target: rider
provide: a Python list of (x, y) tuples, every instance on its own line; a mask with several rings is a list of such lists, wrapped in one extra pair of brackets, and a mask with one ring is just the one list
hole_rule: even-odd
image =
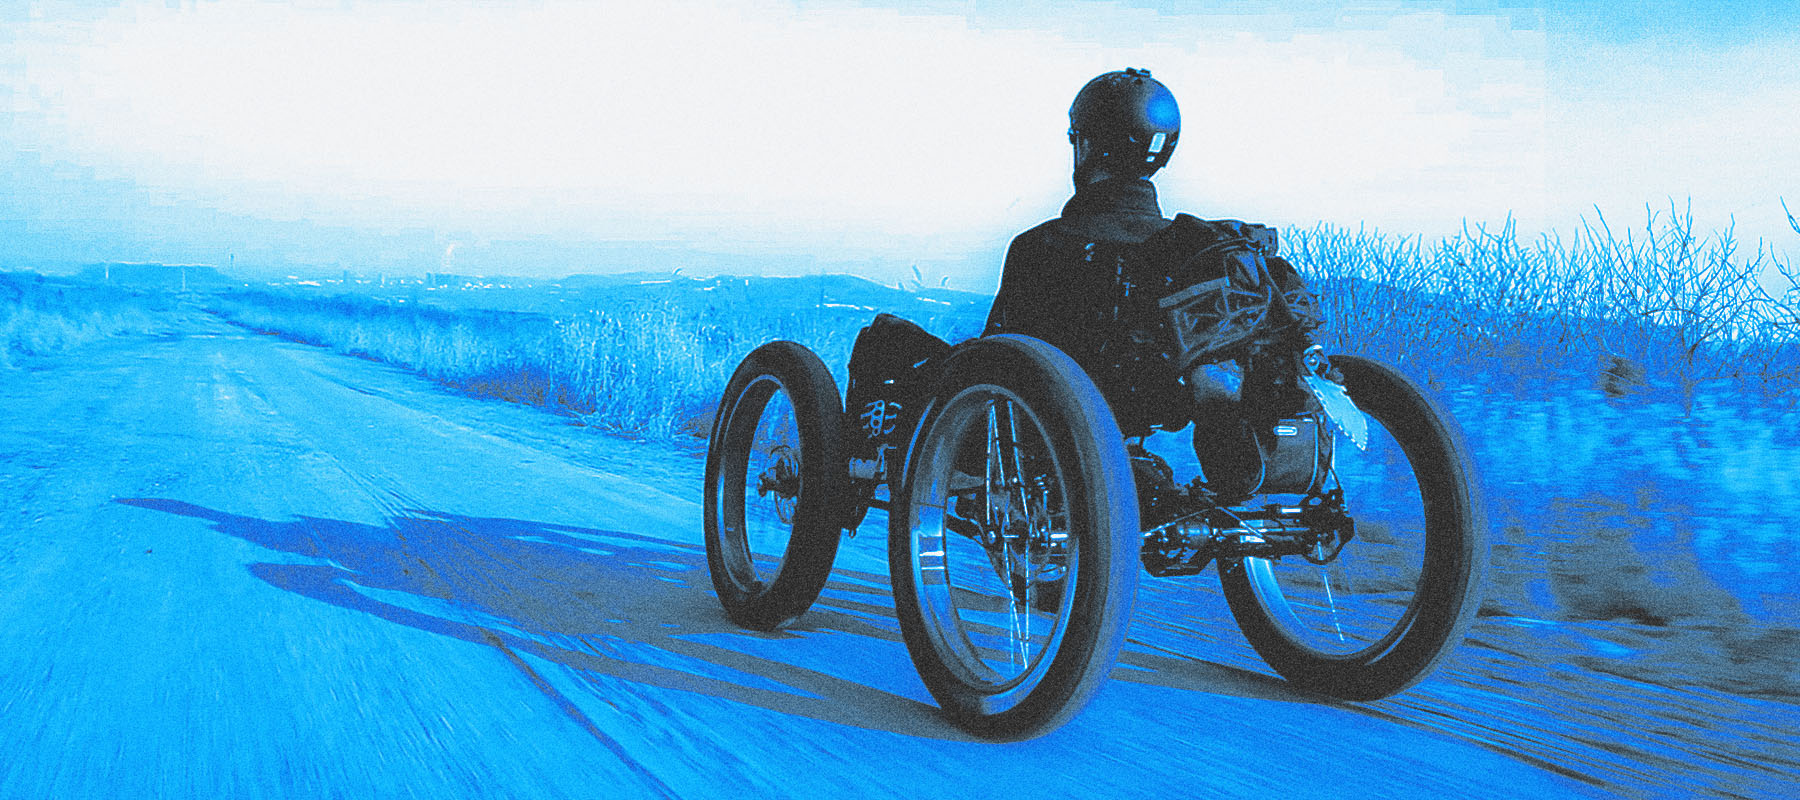
[[(1129, 381), (1108, 380), (1117, 354), (1106, 350), (1119, 337), (1106, 335), (1105, 323), (1116, 297), (1115, 276), (1103, 253), (1146, 242), (1175, 223), (1162, 215), (1150, 176), (1168, 162), (1180, 136), (1180, 113), (1173, 95), (1145, 69), (1126, 69), (1097, 76), (1079, 91), (1070, 110), (1069, 138), (1074, 150), (1074, 194), (1057, 217), (1019, 235), (1012, 242), (984, 332), (1028, 334), (1061, 348), (1099, 382), (1127, 436), (1147, 435), (1152, 424), (1175, 428), (1193, 419), (1196, 450), (1210, 482), (1260, 466), (1255, 445), (1237, 412), (1238, 392), (1232, 372), (1203, 365), (1188, 372), (1182, 385), (1139, 394), (1121, 395)], [(859, 335), (851, 359), (845, 405), (851, 427), (865, 435), (853, 437), (855, 457), (873, 461), (895, 431), (908, 430), (920, 411), (918, 366), (949, 352), (949, 345), (910, 323), (884, 313)]]
[(1102, 74), (1084, 85), (1071, 106), (1068, 136), (1074, 150), (1074, 196), (1064, 205), (1061, 216), (1024, 232), (1013, 240), (1004, 263), (1000, 286), (987, 320), (985, 333), (1009, 332), (1031, 335), (1074, 352), (1084, 349), (1083, 318), (1090, 296), (1070, 291), (1071, 267), (1082, 260), (1092, 242), (1139, 243), (1170, 225), (1158, 206), (1156, 190), (1148, 178), (1167, 163), (1179, 139), (1180, 115), (1174, 96), (1146, 70), (1130, 69)]
[[(1107, 310), (1096, 305), (1110, 302), (1111, 270), (1091, 257), (1097, 246), (1141, 243), (1172, 224), (1162, 214), (1150, 176), (1167, 163), (1180, 137), (1180, 114), (1174, 95), (1147, 70), (1132, 68), (1103, 74), (1086, 83), (1071, 105), (1068, 136), (1073, 149), (1075, 194), (1063, 207), (1062, 214), (1015, 237), (1004, 262), (1000, 285), (987, 319), (985, 333), (1018, 333), (1033, 336), (1063, 349), (1092, 373), (1107, 359), (1097, 349), (1106, 339), (1094, 326)], [(1176, 412), (1179, 419), (1194, 419), (1196, 440), (1211, 439), (1210, 462), (1221, 464), (1228, 451), (1250, 446), (1230, 425), (1235, 394), (1211, 370), (1196, 370), (1187, 379), (1196, 406)]]

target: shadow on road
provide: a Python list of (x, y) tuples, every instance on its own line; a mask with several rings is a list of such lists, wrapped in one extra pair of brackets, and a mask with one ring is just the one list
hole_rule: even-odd
[[(515, 654), (522, 653), (568, 667), (603, 700), (614, 691), (605, 677), (714, 697), (827, 722), (939, 739), (968, 740), (926, 704), (823, 671), (753, 654), (771, 639), (795, 639), (832, 631), (864, 639), (850, 644), (866, 655), (869, 645), (902, 648), (885, 591), (886, 576), (838, 571), (822, 598), (793, 631), (762, 633), (740, 629), (726, 619), (713, 597), (702, 547), (633, 533), (505, 519), (471, 517), (395, 508), (386, 527), (302, 515), (286, 523), (232, 514), (174, 500), (132, 497), (121, 504), (208, 521), (216, 531), (271, 549), (327, 563), (255, 563), (247, 567), (256, 577), (280, 589), (425, 631), (497, 647), (543, 692), (598, 737), (605, 739), (580, 710)], [(1208, 662), (1128, 650), (1112, 676), (1132, 682), (1278, 700), (1314, 702), (1275, 678)], [(868, 670), (876, 667), (841, 658), (830, 666)]]
[[(699, 548), (625, 532), (409, 511), (390, 519), (388, 527), (302, 516), (288, 523), (262, 520), (166, 499), (120, 499), (122, 504), (206, 520), (218, 531), (267, 548), (328, 561), (324, 564), (258, 563), (248, 566), (253, 575), (279, 588), (418, 629), (530, 655), (571, 668), (592, 684), (597, 675), (725, 699), (828, 722), (935, 738), (965, 739), (926, 704), (816, 670), (697, 640), (721, 633), (753, 649), (759, 639), (795, 637), (792, 633), (760, 634), (732, 626), (711, 598), (703, 552)], [(878, 629), (839, 613), (823, 627), (864, 635)], [(566, 698), (552, 697), (573, 714), (579, 713)], [(532, 676), (540, 689), (555, 693), (540, 677)], [(600, 697), (607, 697), (607, 686), (595, 685)]]

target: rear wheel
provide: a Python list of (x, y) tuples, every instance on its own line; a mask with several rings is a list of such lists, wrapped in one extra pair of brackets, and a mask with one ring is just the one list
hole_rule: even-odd
[(1334, 554), (1322, 545), (1311, 557), (1245, 558), (1221, 563), (1221, 582), (1229, 605), (1248, 641), (1273, 669), (1296, 684), (1343, 699), (1368, 700), (1389, 696), (1419, 681), (1461, 638), (1479, 604), (1479, 589), (1487, 558), (1486, 528), (1467, 451), (1449, 418), (1415, 385), (1392, 368), (1364, 359), (1338, 355), (1331, 362), (1343, 374), (1350, 399), (1371, 418), (1368, 447), (1361, 450), (1341, 440), (1335, 450), (1333, 475), (1343, 494), (1344, 509), (1355, 521), (1354, 536)]
[(841, 404), (834, 379), (817, 356), (799, 344), (778, 340), (750, 352), (731, 377), (716, 413), (707, 457), (705, 479), (705, 542), (712, 581), (727, 615), (740, 626), (769, 631), (794, 620), (811, 606), (828, 579), (836, 553), (842, 521), (837, 506), (845, 497), (847, 477), (839, 439)]
[(1076, 714), (1099, 686), (1114, 662), (1135, 591), (1138, 520), (1131, 472), (1117, 424), (1092, 382), (1068, 356), (1036, 339), (999, 335), (968, 342), (950, 355), (907, 462), (890, 516), (889, 558), (900, 629), (923, 682), (954, 723), (981, 736), (1012, 739), (1040, 735)]

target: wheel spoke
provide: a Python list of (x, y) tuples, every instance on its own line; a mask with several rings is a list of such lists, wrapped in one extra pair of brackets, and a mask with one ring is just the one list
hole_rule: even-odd
[(1229, 603), (1251, 645), (1281, 674), (1338, 697), (1362, 700), (1389, 696), (1422, 677), (1461, 636), (1475, 612), (1476, 576), (1485, 557), (1485, 529), (1474, 492), (1470, 461), (1452, 424), (1420, 389), (1392, 369), (1361, 359), (1343, 357), (1331, 361), (1344, 375), (1347, 394), (1368, 417), (1366, 448), (1339, 441), (1333, 449), (1327, 492), (1304, 500), (1325, 524), (1313, 549), (1301, 557), (1242, 559), (1242, 569), (1220, 571)]
[[(969, 508), (960, 498), (979, 496), (979, 521), (962, 514), (942, 513), (944, 531), (957, 534), (958, 547), (939, 546), (945, 535), (921, 533), (916, 539), (920, 570), (932, 570), (945, 578), (940, 585), (927, 576), (922, 588), (928, 593), (941, 591), (944, 620), (962, 630), (947, 641), (969, 641), (969, 670), (1001, 684), (1013, 680), (1034, 669), (1060, 624), (1055, 612), (1041, 609), (1048, 581), (1067, 577), (1068, 532), (1051, 529), (1068, 518), (1054, 499), (1055, 476), (1034, 474), (1027, 466), (1036, 462), (1036, 451), (1046, 446), (1038, 423), (1029, 423), (1023, 408), (1004, 396), (984, 395), (962, 407), (962, 416), (978, 435), (980, 453), (952, 454), (948, 463), (965, 463), (978, 456), (984, 464), (979, 486), (969, 486), (953, 471), (946, 483), (953, 502), (936, 503), (927, 499), (914, 509)], [(980, 559), (976, 568), (967, 560), (972, 557)]]
[[(1117, 558), (1136, 542), (1137, 526), (1123, 441), (1092, 383), (1073, 361), (1042, 342), (1024, 337), (996, 336), (968, 341), (947, 358), (905, 464), (905, 477), (890, 509), (890, 567), (894, 578), (896, 616), (923, 681), (956, 722), (981, 736), (1033, 736), (1074, 714), (1109, 671), (1124, 630), (1123, 615), (1135, 583), (1135, 562)], [(926, 554), (942, 552), (944, 567), (930, 570)], [(1074, 586), (1091, 569), (1095, 586)], [(1081, 562), (1090, 551), (1103, 563)], [(1083, 547), (1101, 536), (1104, 543)]]
[(1341, 643), (1346, 641), (1339, 618), (1339, 613), (1335, 598), (1332, 591), (1330, 576), (1326, 566), (1322, 565), (1318, 568), (1325, 591), (1328, 611), (1337, 639)]
[[(1379, 424), (1371, 427), (1367, 450), (1338, 448), (1330, 484), (1354, 502), (1359, 535), (1321, 565), (1321, 554), (1332, 549), (1324, 539), (1316, 543), (1312, 558), (1248, 559), (1245, 565), (1261, 588), (1259, 596), (1270, 608), (1271, 618), (1303, 647), (1334, 658), (1374, 648), (1404, 625), (1423, 569), (1426, 531), (1423, 499), (1409, 461), (1392, 434)], [(1409, 592), (1405, 604), (1384, 603), (1383, 593)]]
[(708, 447), (705, 499), (705, 530), (709, 569), (722, 605), (733, 620), (747, 627), (769, 630), (790, 621), (813, 602), (828, 575), (838, 542), (832, 519), (815, 510), (826, 499), (840, 493), (841, 479), (804, 464), (836, 462), (837, 424), (843, 412), (834, 381), (816, 355), (792, 342), (773, 342), (750, 353), (733, 374), (718, 407), (720, 418)]

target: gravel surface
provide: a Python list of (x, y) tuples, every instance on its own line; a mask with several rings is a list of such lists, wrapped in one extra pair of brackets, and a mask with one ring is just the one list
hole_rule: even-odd
[(1033, 742), (1000, 745), (970, 740), (940, 719), (913, 671), (893, 619), (879, 512), (846, 545), (822, 602), (791, 631), (758, 635), (731, 626), (713, 598), (700, 539), (700, 460), (694, 448), (605, 437), (550, 413), (455, 395), (389, 367), (196, 319), (167, 337), (114, 339), (0, 373), (0, 797), (919, 797), (1328, 796), (1342, 797), (1787, 796), (1795, 769), (1794, 704), (1618, 677), (1583, 666), (1584, 650), (1621, 644), (1580, 627), (1508, 617), (1483, 620), (1436, 676), (1392, 700), (1350, 705), (1302, 695), (1268, 673), (1233, 628), (1212, 577), (1143, 581), (1126, 653), (1094, 703), (1069, 725)]

